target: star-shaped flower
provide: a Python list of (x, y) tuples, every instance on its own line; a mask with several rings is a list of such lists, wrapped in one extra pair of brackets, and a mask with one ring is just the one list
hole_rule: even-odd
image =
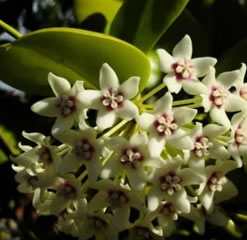
[(162, 72), (167, 73), (163, 80), (167, 85), (169, 92), (174, 93), (172, 92), (178, 93), (182, 88), (188, 93), (193, 95), (200, 94), (202, 89), (204, 88), (203, 84), (197, 79), (206, 75), (210, 66), (214, 66), (217, 60), (215, 58), (207, 57), (196, 58), (192, 59), (192, 42), (189, 36), (185, 35), (183, 39), (174, 47), (173, 52), (173, 56), (170, 55), (166, 50), (162, 49), (158, 49), (157, 52), (159, 56), (160, 62), (160, 67)]
[(182, 107), (172, 110), (172, 103), (173, 99), (171, 93), (166, 93), (166, 95), (161, 98), (154, 104), (154, 114), (148, 113), (143, 113), (137, 120), (140, 127), (145, 130), (150, 134), (149, 138), (150, 140), (148, 145), (150, 153), (152, 157), (158, 157), (162, 151), (166, 142), (174, 146), (179, 149), (193, 149), (193, 143), (190, 137), (186, 135), (184, 131), (180, 129), (180, 127), (192, 121), (196, 114), (198, 110)]
[(148, 151), (147, 147), (148, 139), (145, 134), (136, 134), (131, 137), (129, 141), (124, 138), (119, 136), (110, 138), (106, 143), (109, 149), (113, 150), (113, 154), (111, 158), (107, 162), (103, 168), (101, 175), (102, 178), (105, 179), (112, 177), (119, 173), (126, 171), (127, 177), (131, 187), (136, 190), (142, 190), (146, 183), (148, 172), (147, 174), (146, 166), (157, 168), (163, 165), (163, 160), (159, 157), (151, 157)]
[(43, 99), (32, 105), (31, 110), (43, 116), (51, 117), (55, 117), (57, 118), (52, 128), (52, 133), (55, 134), (63, 130), (70, 129), (73, 125), (75, 121), (80, 125), (84, 126), (84, 121), (87, 117), (86, 110), (82, 104), (78, 100), (78, 94), (84, 90), (83, 83), (82, 81), (76, 81), (72, 88), (69, 82), (65, 79), (57, 76), (49, 72), (48, 77), (49, 83), (56, 97), (51, 97)]
[(228, 149), (229, 151), (233, 157), (237, 162), (239, 167), (243, 166), (242, 165), (242, 157), (247, 160), (247, 111), (243, 111), (243, 112), (238, 113), (233, 116), (231, 122), (231, 140), (229, 141), (229, 145)]
[(212, 120), (229, 128), (230, 128), (230, 121), (227, 116), (226, 112), (233, 112), (242, 110), (246, 109), (246, 101), (241, 97), (231, 93), (229, 90), (239, 78), (241, 72), (238, 70), (227, 72), (221, 73), (216, 79), (215, 74), (215, 69), (212, 67), (210, 67), (208, 75), (201, 81), (207, 86), (207, 91), (201, 94), (202, 100), (202, 105), (206, 112), (210, 111), (210, 116)]
[(156, 169), (152, 179), (150, 181), (152, 184), (150, 191), (148, 195), (148, 207), (151, 212), (157, 209), (163, 200), (173, 203), (175, 207), (185, 213), (190, 213), (190, 202), (186, 191), (184, 187), (188, 185), (198, 185), (202, 183), (204, 179), (203, 175), (201, 175), (194, 170), (189, 168), (185, 168), (181, 169), (182, 162), (181, 158), (178, 156), (171, 160), (167, 160), (167, 163), (162, 168)]
[(93, 128), (85, 128), (85, 129), (78, 131), (70, 129), (56, 136), (62, 142), (68, 144), (71, 148), (68, 154), (63, 157), (57, 169), (58, 173), (63, 174), (73, 172), (75, 172), (81, 165), (85, 165), (88, 172), (88, 176), (90, 181), (96, 181), (101, 169), (102, 165), (101, 160), (103, 152), (103, 142), (95, 138), (97, 134)]
[[(236, 162), (230, 160), (227, 160), (223, 161), (218, 161), (217, 160), (216, 165), (210, 165), (206, 167), (206, 181), (203, 182), (198, 190), (199, 196), (199, 198), (201, 202), (209, 214), (213, 211), (214, 203), (218, 203), (232, 198), (232, 197), (236, 196), (238, 192), (237, 188), (233, 185), (231, 181), (225, 177), (226, 174), (236, 168), (237, 168), (237, 166)], [(214, 199), (214, 195), (215, 197), (215, 202)]]
[(191, 167), (198, 170), (199, 171), (204, 169), (205, 165), (205, 160), (209, 158), (218, 159), (228, 159), (230, 156), (226, 148), (215, 139), (226, 131), (226, 129), (224, 126), (220, 126), (215, 124), (209, 124), (204, 127), (201, 123), (197, 122), (196, 125), (188, 134), (192, 139), (194, 144), (194, 148), (191, 150), (184, 150), (185, 155), (185, 159), (187, 159), (186, 163), (188, 162), (190, 167)]
[(97, 118), (96, 122), (99, 129), (103, 130), (112, 126), (114, 123), (117, 117), (127, 120), (134, 119), (138, 114), (138, 108), (134, 103), (130, 101), (138, 92), (138, 88), (140, 79), (139, 77), (131, 77), (120, 85), (117, 75), (114, 71), (108, 64), (104, 63), (100, 70), (100, 74), (99, 81), (101, 90), (86, 90), (80, 93), (80, 100), (86, 107), (99, 110), (97, 114)]
[(136, 210), (141, 211), (144, 209), (144, 204), (142, 196), (138, 193), (130, 189), (129, 186), (121, 184), (115, 184), (114, 182), (107, 179), (108, 180), (102, 180), (89, 187), (95, 188), (93, 189), (98, 189), (98, 192), (91, 200), (88, 205), (88, 209), (91, 211), (101, 210), (107, 207), (112, 210), (113, 214), (113, 218), (119, 229), (127, 229), (130, 225), (129, 219), (131, 207), (135, 208)]

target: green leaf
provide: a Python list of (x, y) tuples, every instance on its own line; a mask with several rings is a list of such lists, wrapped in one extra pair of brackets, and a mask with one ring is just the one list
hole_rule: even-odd
[(241, 63), (246, 63), (247, 65), (247, 38), (245, 38), (224, 54), (223, 55), (218, 61), (216, 68), (218, 73), (225, 71), (228, 71), (240, 68), (241, 67)]
[(7, 161), (8, 161), (8, 157), (7, 156), (3, 151), (4, 150), (0, 149), (0, 165)]
[(101, 14), (106, 18), (108, 24), (111, 24), (112, 21), (120, 7), (121, 7), (123, 0), (75, 0), (74, 3), (73, 9), (74, 11), (74, 15), (78, 23), (79, 22), (80, 23), (87, 19), (91, 15), (100, 13)]
[(145, 52), (151, 50), (156, 43), (169, 27), (181, 13), (185, 7), (189, 0), (126, 0), (118, 12), (113, 22), (111, 27), (110, 34), (117, 37), (127, 41), (133, 44), (138, 47)]
[(140, 86), (140, 90), (144, 89), (150, 73), (150, 64), (148, 59), (139, 49), (128, 43), (113, 37), (98, 33), (83, 30), (67, 28), (49, 28), (30, 33), (10, 44), (5, 44), (0, 47), (0, 79), (15, 87), (31, 93), (43, 95), (49, 95), (51, 92), (47, 79), (48, 72), (52, 72), (55, 74), (66, 78), (72, 83), (78, 80), (84, 80), (85, 88), (98, 88), (99, 84), (99, 71), (103, 63), (107, 63), (116, 71), (121, 83), (132, 76), (139, 76), (141, 79)]

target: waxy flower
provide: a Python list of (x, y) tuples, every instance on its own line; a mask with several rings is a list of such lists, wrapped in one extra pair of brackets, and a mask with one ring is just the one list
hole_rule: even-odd
[(202, 100), (202, 105), (206, 112), (210, 111), (210, 116), (212, 120), (229, 128), (230, 128), (230, 121), (227, 116), (226, 112), (233, 112), (242, 110), (246, 108), (246, 103), (244, 99), (239, 96), (232, 94), (229, 90), (239, 78), (240, 72), (239, 70), (228, 72), (221, 73), (216, 79), (215, 74), (215, 69), (212, 67), (210, 67), (208, 75), (201, 81), (208, 87), (207, 91), (201, 94)]
[(239, 167), (243, 166), (242, 165), (242, 161), (241, 156), (245, 159), (247, 158), (247, 112), (243, 111), (234, 115), (231, 122), (231, 140), (229, 141), (229, 145), (228, 149), (231, 154), (233, 157), (237, 162)]
[(206, 75), (209, 69), (209, 66), (215, 66), (217, 59), (209, 57), (204, 57), (191, 59), (192, 55), (192, 43), (190, 37), (186, 34), (183, 39), (174, 47), (173, 52), (173, 56), (170, 55), (166, 50), (162, 49), (158, 49), (157, 52), (159, 56), (160, 62), (160, 67), (162, 72), (167, 73), (163, 80), (167, 85), (169, 92), (174, 93), (172, 92), (178, 93), (182, 88), (188, 93), (193, 95), (200, 94), (202, 88), (204, 88), (203, 84), (197, 79)]
[(131, 137), (129, 141), (124, 138), (119, 136), (110, 138), (106, 143), (109, 148), (114, 151), (112, 156), (107, 162), (103, 168), (100, 176), (104, 179), (109, 178), (126, 171), (127, 177), (131, 187), (136, 190), (141, 190), (145, 186), (148, 172), (145, 169), (147, 166), (157, 168), (155, 167), (160, 167), (164, 164), (160, 157), (151, 157), (148, 151), (147, 147), (148, 139), (145, 134), (136, 134)]
[(96, 122), (98, 127), (101, 131), (112, 126), (115, 122), (118, 117), (126, 120), (130, 120), (135, 118), (138, 114), (138, 108), (134, 103), (130, 101), (138, 92), (138, 88), (140, 79), (139, 77), (132, 77), (127, 80), (120, 85), (117, 75), (114, 71), (108, 64), (104, 63), (102, 67), (101, 66), (99, 81), (101, 90), (86, 90), (80, 93), (80, 100), (86, 107), (99, 110), (97, 114), (97, 118)]
[(237, 168), (237, 166), (236, 162), (230, 160), (226, 160), (224, 161), (218, 161), (217, 160), (216, 165), (211, 165), (206, 167), (206, 181), (203, 182), (198, 190), (199, 196), (200, 201), (207, 211), (207, 212), (211, 213), (213, 211), (214, 201), (214, 195), (216, 195), (215, 198), (215, 203), (221, 202), (230, 199), (235, 196), (237, 195), (238, 191), (237, 189), (232, 183), (229, 179), (227, 179), (225, 175), (232, 170)]
[(114, 184), (114, 182), (107, 179), (108, 180), (102, 180), (89, 187), (91, 187), (98, 190), (98, 192), (91, 200), (88, 205), (88, 210), (93, 211), (97, 210), (99, 211), (105, 208), (111, 209), (113, 213), (113, 218), (115, 223), (119, 229), (125, 229), (129, 228), (130, 224), (129, 220), (131, 208), (132, 207), (141, 212), (143, 211), (144, 207), (144, 202), (142, 196), (138, 193), (130, 189), (129, 185), (118, 184)]
[(171, 160), (167, 160), (167, 163), (161, 168), (155, 170), (153, 177), (150, 181), (152, 184), (150, 191), (148, 195), (148, 207), (151, 212), (157, 209), (163, 200), (170, 202), (178, 209), (185, 213), (190, 213), (190, 202), (184, 187), (190, 185), (198, 185), (202, 183), (204, 178), (203, 176), (198, 174), (195, 170), (189, 168), (185, 168), (181, 169), (182, 162), (181, 158), (178, 156)]
[(56, 136), (60, 141), (69, 145), (70, 147), (70, 151), (63, 158), (60, 162), (57, 169), (58, 173), (63, 174), (73, 172), (75, 172), (80, 166), (85, 165), (88, 172), (88, 176), (91, 181), (96, 181), (99, 174), (102, 166), (101, 161), (104, 146), (102, 141), (96, 139), (96, 135), (97, 135), (96, 131), (92, 128), (85, 128), (85, 129), (78, 131), (70, 129)]
[(172, 103), (173, 99), (171, 93), (165, 93), (167, 94), (157, 101), (154, 105), (154, 114), (148, 113), (143, 113), (137, 120), (139, 126), (150, 134), (149, 139), (149, 150), (152, 157), (159, 157), (164, 147), (166, 142), (170, 144), (179, 149), (193, 149), (193, 143), (190, 137), (186, 135), (184, 131), (180, 129), (180, 127), (192, 121), (196, 114), (198, 110), (182, 107), (172, 110)]
[(64, 130), (69, 129), (73, 126), (74, 122), (76, 122), (80, 125), (84, 126), (84, 121), (87, 117), (86, 110), (82, 104), (78, 100), (78, 94), (82, 91), (84, 91), (83, 82), (81, 81), (76, 81), (72, 88), (69, 82), (65, 79), (57, 76), (49, 72), (48, 77), (49, 83), (56, 97), (51, 97), (43, 99), (32, 105), (31, 110), (43, 116), (52, 117), (57, 117), (57, 118), (52, 128), (52, 133), (55, 134), (60, 131)]
[(194, 144), (194, 148), (191, 150), (184, 150), (185, 156), (186, 161), (184, 162), (187, 163), (188, 161), (189, 166), (198, 170), (199, 171), (205, 168), (205, 161), (209, 158), (217, 159), (221, 159), (224, 160), (229, 158), (230, 156), (226, 148), (217, 141), (216, 138), (221, 135), (227, 130), (224, 126), (220, 126), (215, 124), (209, 124), (204, 127), (201, 123), (197, 122), (196, 125), (188, 134), (192, 139)]

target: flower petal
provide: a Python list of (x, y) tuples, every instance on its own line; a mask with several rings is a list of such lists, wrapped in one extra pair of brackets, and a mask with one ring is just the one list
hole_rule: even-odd
[(228, 112), (233, 112), (242, 110), (246, 110), (247, 108), (247, 101), (246, 101), (242, 98), (238, 96), (233, 94), (229, 94), (227, 97), (227, 100), (225, 104), (225, 110)]
[(207, 211), (210, 211), (208, 212), (212, 211), (213, 203), (214, 192), (208, 191), (206, 188), (201, 195), (199, 197), (201, 202)]
[(117, 76), (114, 70), (106, 63), (104, 63), (101, 68), (100, 71), (100, 75), (99, 79), (100, 87), (102, 90), (105, 89), (114, 88), (118, 88), (119, 86), (119, 81)]
[(88, 177), (90, 182), (95, 182), (97, 179), (100, 173), (102, 167), (101, 162), (99, 158), (95, 159), (91, 159), (91, 161), (87, 162), (85, 162), (86, 167), (88, 172)]
[(65, 118), (63, 117), (57, 117), (57, 118), (52, 128), (52, 133), (53, 135), (57, 135), (59, 132), (69, 129), (73, 126), (74, 120), (75, 119), (71, 116)]
[(192, 55), (192, 43), (191, 38), (187, 35), (185, 35), (182, 40), (180, 40), (174, 48), (173, 51), (173, 56), (176, 58), (180, 58), (191, 59)]
[(137, 117), (137, 121), (140, 128), (144, 130), (148, 130), (152, 125), (155, 120), (155, 116), (153, 114), (147, 113), (144, 112), (141, 116)]
[(137, 92), (138, 94), (139, 87), (140, 77), (132, 77), (130, 78), (121, 84), (120, 88), (119, 86), (119, 91), (124, 93), (123, 94), (125, 99), (131, 99), (136, 96)]
[(87, 207), (89, 211), (102, 210), (103, 208), (108, 206), (109, 205), (107, 201), (107, 199), (108, 195), (106, 191), (102, 191), (102, 190), (100, 191), (92, 198), (87, 206)]
[(82, 162), (79, 161), (74, 155), (75, 154), (69, 154), (60, 160), (56, 170), (59, 174), (63, 175), (64, 174), (73, 172), (79, 165), (82, 165)]
[(226, 127), (217, 125), (215, 124), (209, 124), (205, 126), (203, 130), (203, 134), (208, 137), (210, 138), (214, 138), (226, 132), (227, 128), (226, 130)]
[(211, 88), (212, 85), (216, 84), (215, 72), (215, 68), (213, 67), (209, 67), (209, 70), (207, 75), (203, 78), (202, 83), (204, 84), (209, 88)]
[(208, 89), (204, 84), (197, 80), (188, 81), (184, 80), (183, 82), (182, 80), (182, 86), (185, 92), (191, 95), (207, 94), (208, 93)]
[(216, 64), (217, 60), (217, 59), (210, 57), (199, 57), (201, 58), (196, 58), (192, 59), (192, 64), (196, 69), (196, 76), (198, 77), (202, 77), (207, 74), (209, 70), (209, 66), (213, 66), (212, 67)]
[(234, 184), (228, 179), (227, 180), (226, 184), (223, 185), (223, 190), (220, 192), (216, 192), (215, 195), (215, 202), (216, 204), (221, 202), (224, 201), (228, 200), (232, 198), (238, 194), (238, 190)]
[(102, 110), (99, 110), (97, 114), (97, 118), (96, 123), (100, 131), (102, 131), (107, 128), (111, 127), (115, 123), (116, 117), (116, 113), (113, 111), (110, 112)]
[(167, 143), (168, 143), (179, 149), (186, 150), (191, 150), (195, 147), (194, 146), (192, 139), (188, 136), (187, 137), (183, 131), (179, 129), (179, 130), (176, 131), (172, 137), (167, 138)]
[(121, 171), (122, 171), (123, 168), (122, 165), (121, 165), (119, 160), (120, 156), (118, 155), (116, 156), (114, 156), (110, 158), (104, 166), (101, 172), (101, 176), (103, 179), (107, 179)]
[(137, 117), (138, 115), (138, 107), (132, 102), (128, 100), (125, 100), (123, 104), (123, 107), (116, 111), (117, 116), (118, 116), (123, 119), (128, 120), (128, 121), (133, 119)]
[(214, 122), (215, 121), (217, 123), (221, 124), (227, 128), (230, 128), (231, 124), (230, 121), (227, 116), (223, 108), (220, 108), (220, 109), (216, 107), (213, 107), (210, 111), (210, 116)]
[(59, 96), (68, 91), (71, 89), (71, 86), (69, 82), (64, 78), (57, 76), (54, 74), (50, 72), (48, 75), (48, 81), (52, 89), (52, 90), (56, 96)]
[(182, 86), (181, 81), (179, 81), (177, 80), (175, 75), (173, 73), (169, 73), (163, 78), (163, 82), (166, 83), (168, 89), (170, 93), (177, 93), (175, 94), (179, 93), (182, 88)]
[(114, 211), (114, 217), (113, 215), (114, 225), (118, 228), (116, 229), (123, 230), (124, 230), (128, 228), (130, 224), (129, 221), (130, 214), (130, 210), (129, 206), (124, 206), (126, 207), (116, 208)]
[(56, 117), (59, 113), (57, 108), (56, 107), (56, 98), (45, 98), (35, 103), (31, 106), (31, 110), (36, 113), (43, 116), (50, 117)]
[(180, 169), (180, 174), (182, 178), (182, 183), (184, 186), (191, 185), (198, 185), (202, 183), (204, 179), (203, 175), (200, 174), (194, 170), (193, 170), (189, 168), (185, 168), (181, 170)]
[(190, 203), (187, 197), (187, 194), (184, 188), (181, 190), (176, 192), (172, 197), (172, 201), (176, 207), (182, 211), (184, 213), (189, 213), (190, 211)]
[(130, 185), (133, 189), (137, 191), (141, 191), (145, 186), (145, 182), (144, 177), (143, 170), (142, 168), (139, 172), (138, 170), (137, 168), (137, 170), (127, 171), (127, 174)]
[(130, 140), (129, 140), (131, 145), (134, 146), (145, 146), (143, 145), (147, 144), (148, 140), (148, 138), (146, 134), (144, 133), (140, 133), (142, 134), (136, 134), (131, 136)]
[(101, 91), (95, 90), (86, 90), (79, 93), (78, 98), (81, 103), (87, 107), (91, 108), (92, 109), (98, 109), (103, 108), (102, 104), (100, 100), (100, 99), (102, 96), (102, 95)]
[(227, 89), (228, 89), (236, 83), (236, 82), (239, 78), (240, 72), (239, 70), (235, 70), (235, 71), (224, 72), (220, 74), (219, 75), (217, 78), (217, 82), (218, 82)]
[(162, 49), (158, 49), (157, 51), (158, 57), (159, 55), (159, 59), (160, 67), (161, 71), (167, 73), (172, 71), (172, 65), (175, 61), (174, 59), (166, 50)]
[(151, 157), (159, 157), (164, 147), (165, 143), (165, 139), (163, 138), (152, 136), (151, 135), (150, 140), (148, 144), (149, 154), (150, 152)]
[(154, 105), (154, 109), (155, 113), (161, 114), (166, 113), (170, 113), (172, 110), (172, 104), (173, 98), (172, 96), (169, 92), (167, 93), (161, 98), (157, 101), (156, 101)]
[(196, 115), (197, 114), (197, 110), (195, 109), (193, 109), (185, 107), (178, 107), (180, 108), (176, 108), (173, 113), (176, 123), (178, 126), (182, 126), (192, 121)]
[(161, 197), (161, 193), (159, 189), (155, 187), (152, 187), (149, 194), (148, 195), (147, 199), (148, 203), (148, 209), (151, 211), (155, 211), (158, 207), (161, 202), (162, 198)]

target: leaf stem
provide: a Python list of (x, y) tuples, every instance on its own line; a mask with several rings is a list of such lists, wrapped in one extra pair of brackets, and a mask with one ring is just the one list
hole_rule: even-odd
[(19, 32), (17, 30), (6, 23), (4, 21), (0, 20), (0, 27), (1, 27), (12, 36), (16, 39), (20, 38), (21, 36), (22, 38), (22, 34)]
[(160, 84), (145, 95), (141, 98), (141, 102), (143, 102), (147, 100), (147, 99), (151, 97), (156, 93), (165, 87), (167, 85), (164, 83), (162, 83)]

